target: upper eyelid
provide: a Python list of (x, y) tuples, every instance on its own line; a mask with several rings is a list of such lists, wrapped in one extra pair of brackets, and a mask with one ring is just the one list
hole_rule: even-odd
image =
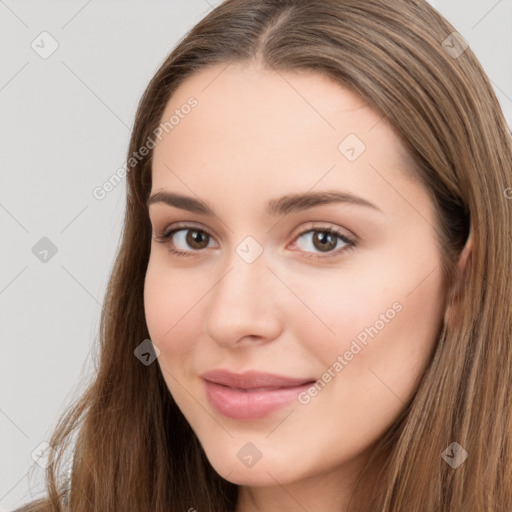
[(195, 228), (206, 233), (210, 236), (216, 238), (216, 236), (209, 229), (190, 221), (191, 222), (174, 223), (166, 227), (161, 232), (165, 234), (167, 233), (190, 229)]

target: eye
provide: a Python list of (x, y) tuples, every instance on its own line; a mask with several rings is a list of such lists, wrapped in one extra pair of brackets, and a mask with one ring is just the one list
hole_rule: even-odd
[[(305, 252), (305, 257), (320, 260), (338, 256), (340, 253), (355, 247), (356, 242), (333, 226), (319, 226), (313, 225), (310, 229), (300, 232), (292, 246), (298, 246), (301, 252)], [(179, 257), (195, 256), (199, 252), (211, 246), (208, 242), (212, 241), (213, 237), (207, 230), (190, 225), (183, 225), (170, 230), (165, 230), (154, 237), (157, 242), (167, 244), (169, 252)], [(297, 243), (303, 236), (306, 241), (305, 243)], [(308, 249), (318, 250), (319, 252), (310, 252)], [(186, 250), (190, 248), (194, 250)]]
[[(167, 230), (155, 236), (155, 240), (160, 243), (169, 244), (169, 250), (173, 255), (186, 257), (195, 255), (193, 254), (208, 247), (208, 241), (213, 238), (206, 230), (190, 225), (186, 225), (175, 229)], [(189, 248), (196, 249), (193, 251), (187, 251), (187, 244)], [(183, 247), (176, 249), (176, 245)]]
[[(303, 231), (297, 236), (294, 246), (298, 246), (300, 250), (306, 253), (305, 257), (319, 260), (329, 258), (338, 257), (340, 253), (355, 247), (356, 241), (332, 226), (320, 226), (314, 225), (311, 230)], [(301, 238), (306, 242), (300, 243)], [(310, 253), (309, 249), (314, 250)], [(313, 252), (318, 249), (319, 252)]]

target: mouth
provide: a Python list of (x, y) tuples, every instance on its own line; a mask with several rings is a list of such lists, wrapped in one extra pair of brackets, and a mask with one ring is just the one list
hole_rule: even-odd
[(253, 372), (247, 372), (243, 374), (234, 374), (223, 371), (206, 377), (207, 373), (202, 376), (208, 401), (217, 412), (228, 418), (239, 420), (256, 420), (269, 415), (279, 409), (291, 404), (301, 392), (305, 391), (315, 383), (316, 379), (300, 379), (285, 377), (273, 374), (265, 374)]
[(296, 386), (292, 386), (270, 387), (246, 388), (236, 388), (213, 382), (209, 381), (210, 382), (231, 390), (239, 392), (251, 393), (256, 392), (270, 392), (278, 390), (294, 389), (302, 386), (308, 384), (312, 385), (315, 381), (308, 381), (300, 385)]

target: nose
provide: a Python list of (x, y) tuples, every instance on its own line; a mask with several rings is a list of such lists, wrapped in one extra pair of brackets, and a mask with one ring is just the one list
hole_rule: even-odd
[(283, 293), (283, 285), (269, 268), (263, 252), (255, 261), (249, 263), (243, 260), (234, 250), (233, 255), (220, 270), (211, 292), (207, 295), (209, 302), (206, 313), (205, 326), (206, 335), (225, 348), (235, 348), (258, 343), (265, 343), (278, 338), (281, 331), (284, 315), (280, 313), (279, 298)]

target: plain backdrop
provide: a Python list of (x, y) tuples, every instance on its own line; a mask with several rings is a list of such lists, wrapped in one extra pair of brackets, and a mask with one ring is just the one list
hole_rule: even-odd
[[(92, 350), (96, 343), (101, 304), (120, 238), (126, 188), (123, 182), (99, 201), (92, 192), (124, 165), (129, 137), (137, 103), (148, 82), (177, 41), (220, 0), (180, 0), (98, 1), (0, 0), (1, 59), (0, 64), (0, 173), (0, 221), (2, 237), (0, 281), (0, 511), (10, 511), (43, 492), (43, 470), (30, 455), (49, 437), (59, 415), (82, 388), (90, 375)], [(512, 127), (512, 0), (434, 0), (430, 3), (448, 18), (479, 57), (495, 89), (509, 123)]]

